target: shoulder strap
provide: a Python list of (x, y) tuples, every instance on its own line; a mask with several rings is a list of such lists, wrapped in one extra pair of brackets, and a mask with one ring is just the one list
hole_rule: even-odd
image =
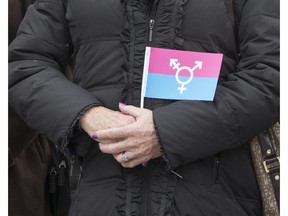
[(234, 33), (234, 37), (236, 53), (235, 55), (237, 63), (239, 62), (239, 55), (240, 51), (239, 46), (238, 29), (238, 17), (236, 11), (236, 5), (235, 0), (225, 0), (225, 3), (227, 14), (231, 22), (233, 29)]

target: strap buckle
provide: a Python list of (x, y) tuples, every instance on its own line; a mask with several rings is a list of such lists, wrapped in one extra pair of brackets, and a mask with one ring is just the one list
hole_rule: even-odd
[(273, 157), (275, 158), (268, 159), (264, 159), (263, 164), (264, 168), (266, 173), (270, 173), (272, 170), (272, 172), (275, 171), (273, 172), (277, 171), (275, 172), (279, 171), (280, 167), (280, 157)]

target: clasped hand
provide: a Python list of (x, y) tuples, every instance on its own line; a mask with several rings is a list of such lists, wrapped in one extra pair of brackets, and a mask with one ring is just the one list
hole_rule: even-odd
[[(93, 112), (87, 113), (80, 120), (81, 127), (94, 139), (98, 141), (100, 150), (104, 153), (111, 154), (124, 168), (132, 168), (140, 164), (145, 164), (150, 160), (161, 156), (160, 147), (156, 133), (153, 120), (153, 115), (151, 110), (138, 108), (134, 106), (121, 104), (119, 106), (121, 112), (113, 111), (107, 109), (103, 107), (96, 107), (97, 110), (92, 117)], [(90, 115), (95, 121), (88, 120)], [(95, 114), (99, 116), (95, 118)], [(98, 124), (94, 124), (96, 120)], [(86, 123), (90, 121), (90, 125)], [(125, 157), (123, 159), (123, 153)]]

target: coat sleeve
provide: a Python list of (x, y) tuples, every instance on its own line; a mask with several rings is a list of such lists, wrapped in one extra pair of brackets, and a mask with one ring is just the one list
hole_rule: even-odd
[(210, 156), (224, 150), (238, 147), (246, 142), (262, 130), (266, 129), (278, 120), (279, 100), (279, 1), (259, 0), (250, 1), (248, 0), (243, 7), (239, 22), (239, 43), (241, 58), (237, 69), (230, 71), (227, 80), (218, 83), (214, 101), (210, 102), (196, 101), (179, 101), (164, 107), (158, 108), (153, 111), (154, 120), (164, 152), (169, 161), (172, 168), (176, 168), (180, 165)]
[(9, 103), (26, 123), (32, 128), (45, 135), (59, 147), (65, 147), (82, 112), (89, 107), (100, 104), (98, 100), (87, 91), (68, 80), (65, 76), (63, 72), (69, 57), (70, 53), (71, 40), (67, 22), (65, 18), (65, 8), (61, 0), (39, 0), (32, 6), (30, 6), (19, 28), (16, 38), (9, 47)]

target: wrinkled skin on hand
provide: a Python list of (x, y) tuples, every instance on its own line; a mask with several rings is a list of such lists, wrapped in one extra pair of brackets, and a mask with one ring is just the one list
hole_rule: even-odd
[[(153, 120), (153, 115), (152, 110), (136, 108), (138, 107), (127, 105), (129, 106), (119, 105), (122, 115), (134, 116), (132, 117), (137, 120), (135, 122), (118, 127), (112, 127), (105, 129), (97, 130), (94, 137), (99, 143), (100, 150), (104, 153), (112, 154), (117, 161), (125, 168), (132, 168), (140, 164), (144, 164), (150, 160), (161, 156), (160, 145), (156, 133)], [(128, 159), (128, 162), (123, 161), (122, 152), (124, 152)]]
[(135, 118), (132, 116), (124, 114), (118, 111), (114, 111), (101, 106), (97, 106), (91, 108), (84, 113), (84, 114), (80, 119), (80, 124), (81, 128), (85, 131), (92, 137), (95, 132), (99, 130), (107, 129), (111, 128), (124, 126), (132, 123), (135, 122)]

